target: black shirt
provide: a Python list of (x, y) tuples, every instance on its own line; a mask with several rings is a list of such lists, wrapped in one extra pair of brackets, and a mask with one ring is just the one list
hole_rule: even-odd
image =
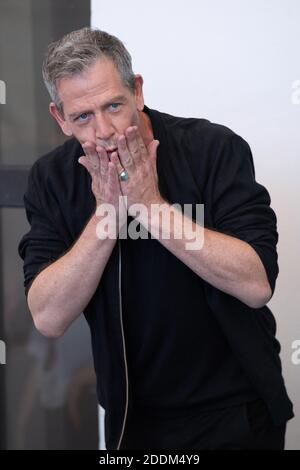
[[(279, 356), (280, 346), (275, 337), (276, 322), (268, 307), (253, 309), (204, 281), (161, 245), (157, 240), (128, 239), (116, 244), (94, 296), (84, 312), (91, 329), (93, 352), (98, 382), (98, 398), (107, 413), (107, 448), (114, 448), (119, 438), (126, 406), (125, 392), (126, 374), (120, 317), (119, 267), (121, 262), (122, 311), (129, 376), (129, 408), (142, 407), (158, 413), (186, 413), (190, 409), (210, 409), (248, 400), (259, 395), (268, 406), (274, 422), (279, 424), (293, 416), (292, 407), (285, 390)], [(259, 256), (264, 266), (273, 292), (278, 272), (276, 245), (277, 241), (276, 216), (270, 205), (270, 197), (266, 189), (256, 181), (252, 156), (248, 144), (229, 129), (202, 119), (176, 117), (144, 107), (151, 120), (155, 136), (160, 142), (157, 159), (159, 186), (162, 196), (171, 203), (190, 204), (204, 203), (204, 221), (206, 227), (237, 237), (249, 243)], [(65, 253), (79, 236), (95, 208), (95, 202), (90, 188), (91, 180), (86, 170), (76, 161), (83, 152), (78, 142), (72, 139), (64, 145), (38, 160), (33, 166), (24, 200), (31, 229), (20, 242), (19, 251), (24, 260), (25, 286), (26, 292), (39, 271)]]
[[(133, 397), (133, 403), (140, 413), (179, 415), (204, 409), (219, 408), (247, 401), (258, 396), (241, 367), (212, 312), (207, 302), (202, 279), (158, 242), (149, 235), (148, 239), (130, 239), (122, 240), (122, 261), (126, 268), (126, 277), (123, 269), (122, 290), (125, 334), (129, 376)], [(154, 128), (154, 134), (160, 141), (160, 146), (163, 150), (168, 148), (167, 138), (174, 137), (175, 131), (169, 136), (165, 136), (159, 121), (154, 118), (150, 110), (146, 108)], [(231, 135), (230, 131), (220, 126), (216, 133)], [(176, 124), (176, 140), (181, 137), (178, 131), (181, 126)], [(207, 121), (199, 121), (198, 126), (209, 126)], [(199, 152), (199, 158), (208, 158)], [(188, 202), (197, 203), (189, 197)], [(183, 200), (172, 200), (172, 204)], [(192, 120), (190, 124), (195, 126), (196, 122)], [(239, 149), (230, 148), (237, 153)]]
[(179, 261), (156, 240), (122, 240), (122, 262), (126, 267), (126, 273), (123, 272), (123, 313), (129, 377), (135, 404), (141, 413), (144, 408), (152, 413), (173, 415), (184, 414), (190, 410), (217, 408), (247, 401), (256, 396), (254, 390), (242, 369), (207, 303), (202, 282), (189, 268)]

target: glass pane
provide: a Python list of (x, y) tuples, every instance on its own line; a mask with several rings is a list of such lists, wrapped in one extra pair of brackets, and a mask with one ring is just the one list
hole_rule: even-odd
[(39, 334), (33, 324), (25, 299), (23, 288), (22, 263), (18, 256), (17, 247), (20, 238), (28, 228), (23, 209), (1, 209), (0, 213), (2, 284), (1, 288), (3, 300), (2, 306), (4, 330), (0, 332), (0, 339), (6, 343), (6, 365), (0, 366), (5, 372), (6, 449), (97, 449), (98, 438), (97, 407), (95, 377), (92, 361), (90, 339), (87, 323), (83, 317), (74, 323), (61, 339), (48, 339)]
[[(6, 365), (2, 365), (0, 356), (0, 448), (15, 449), (96, 449), (98, 445), (98, 416), (94, 372), (91, 355), (90, 335), (84, 317), (75, 322), (63, 338), (56, 340), (46, 339), (35, 330), (25, 299), (23, 283), (22, 260), (18, 258), (17, 248), (20, 238), (28, 229), (24, 209), (1, 208), (0, 214), (0, 350), (5, 341), (6, 351)], [(78, 0), (0, 0), (0, 165), (30, 166), (39, 157), (59, 145), (65, 139), (57, 125), (50, 116), (48, 110), (49, 97), (42, 81), (41, 68), (44, 53), (48, 44), (70, 31), (90, 24), (90, 2)], [(5, 84), (6, 97), (2, 96)]]
[(70, 31), (90, 24), (90, 2), (79, 0), (1, 0), (0, 5), (0, 80), (6, 87), (6, 104), (0, 104), (0, 164), (13, 165), (17, 164), (30, 165), (39, 157), (64, 141), (64, 137), (48, 111), (49, 97), (42, 80), (41, 68), (44, 54), (48, 44)]

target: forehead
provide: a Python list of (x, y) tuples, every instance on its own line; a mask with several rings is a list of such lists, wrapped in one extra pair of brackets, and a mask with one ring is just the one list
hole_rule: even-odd
[(125, 86), (117, 69), (112, 61), (106, 58), (104, 59), (99, 59), (84, 71), (72, 77), (67, 77), (60, 80), (58, 86), (58, 92), (61, 100), (65, 108), (73, 103), (81, 101), (88, 101), (96, 97), (106, 99), (108, 99), (115, 94), (126, 93), (130, 90)]

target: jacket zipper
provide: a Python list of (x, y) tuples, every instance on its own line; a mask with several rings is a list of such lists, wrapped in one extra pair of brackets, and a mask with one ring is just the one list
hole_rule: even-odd
[(125, 368), (126, 382), (126, 403), (121, 434), (117, 448), (119, 450), (124, 434), (125, 426), (127, 417), (128, 409), (129, 389), (128, 368), (126, 356), (125, 338), (123, 324), (123, 320), (122, 297), (122, 293), (121, 289), (122, 285), (121, 277), (122, 269), (122, 262), (121, 255), (122, 257), (121, 248), (121, 241), (118, 237), (119, 259), (119, 282), (118, 286), (119, 290), (119, 297), (120, 317), (121, 329), (122, 333), (122, 337), (124, 357)]

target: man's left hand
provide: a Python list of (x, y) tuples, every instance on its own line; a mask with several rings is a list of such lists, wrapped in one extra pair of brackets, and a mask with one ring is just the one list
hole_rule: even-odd
[(160, 194), (158, 186), (158, 178), (156, 165), (157, 149), (159, 144), (159, 140), (152, 140), (148, 146), (146, 146), (136, 126), (126, 128), (125, 135), (121, 135), (118, 139), (118, 153), (111, 154), (111, 161), (116, 164), (120, 174), (123, 168), (127, 171), (129, 177), (127, 181), (120, 181), (121, 189), (123, 196), (127, 196), (128, 211), (129, 215), (132, 204), (143, 204), (149, 209), (152, 204), (160, 204), (165, 202)]

